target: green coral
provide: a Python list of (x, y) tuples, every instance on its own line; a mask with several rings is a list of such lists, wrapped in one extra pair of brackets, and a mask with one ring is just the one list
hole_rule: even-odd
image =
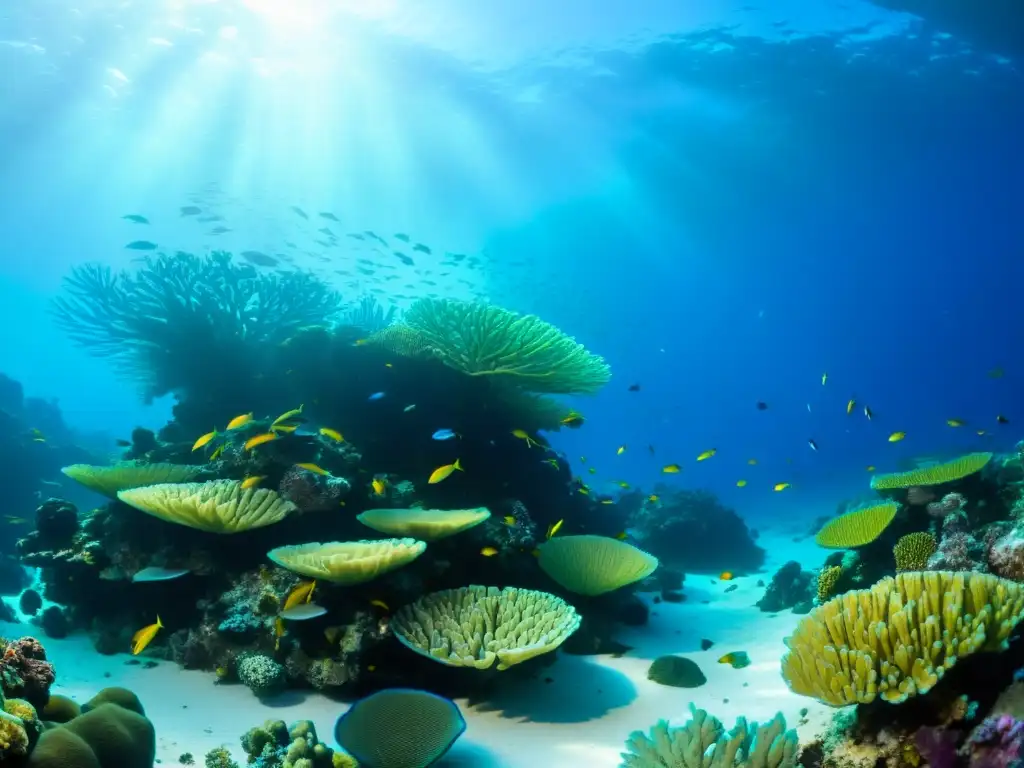
[(493, 305), (440, 298), (425, 298), (415, 301), (403, 317), (402, 323), (391, 326), (370, 339), (400, 354), (412, 357), (435, 357), (450, 367), (472, 376), (494, 376), (532, 392), (593, 394), (600, 390), (610, 379), (610, 369), (606, 362), (554, 326), (532, 315), (522, 315)]
[(937, 549), (937, 544), (935, 536), (928, 532), (916, 532), (902, 536), (893, 547), (893, 551), (897, 572), (924, 570), (930, 557)]
[(889, 490), (902, 489), (918, 486), (930, 486), (956, 481), (979, 471), (987, 465), (994, 454), (986, 452), (979, 452), (965, 455), (949, 461), (904, 472), (876, 475), (871, 478), (871, 488), (877, 490)]
[(786, 729), (786, 720), (780, 712), (770, 721), (761, 727), (740, 717), (732, 730), (727, 733), (721, 721), (690, 703), (691, 718), (683, 726), (673, 728), (664, 719), (651, 728), (648, 734), (639, 731), (633, 732), (625, 744), (630, 751), (622, 754), (622, 768), (795, 768), (798, 745), (796, 731)]
[(230, 753), (226, 747), (221, 746), (212, 749), (207, 752), (204, 759), (205, 768), (240, 768), (239, 764), (233, 760)]
[(318, 739), (314, 724), (308, 720), (301, 720), (294, 723), (289, 727), (281, 720), (268, 720), (263, 725), (251, 729), (241, 737), (242, 746), (248, 756), (249, 763), (259, 762), (263, 768), (333, 768), (336, 761), (333, 750)]

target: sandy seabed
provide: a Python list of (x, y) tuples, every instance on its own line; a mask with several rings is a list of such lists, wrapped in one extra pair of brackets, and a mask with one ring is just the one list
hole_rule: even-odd
[[(630, 732), (647, 729), (662, 718), (677, 726), (689, 718), (688, 703), (708, 710), (730, 729), (739, 715), (761, 722), (780, 710), (804, 742), (819, 732), (835, 710), (790, 692), (779, 673), (784, 640), (800, 618), (787, 610), (778, 614), (762, 613), (754, 604), (765, 592), (756, 581), (766, 581), (785, 560), (799, 560), (805, 567), (820, 565), (823, 553), (810, 542), (795, 543), (787, 537), (766, 532), (760, 542), (769, 556), (763, 572), (724, 583), (706, 575), (687, 575), (685, 586), (686, 602), (653, 604), (653, 595), (643, 594), (651, 609), (649, 624), (636, 628), (623, 627), (616, 639), (633, 648), (622, 657), (560, 655), (538, 679), (513, 679), (483, 706), (457, 700), (469, 725), (465, 734), (439, 766), (493, 768), (615, 768)], [(54, 691), (85, 702), (104, 686), (125, 686), (139, 694), (158, 733), (158, 761), (173, 767), (182, 753), (191, 752), (200, 767), (205, 752), (225, 744), (244, 766), (240, 734), (267, 719), (312, 719), (322, 740), (334, 746), (333, 725), (347, 706), (310, 691), (291, 691), (270, 701), (258, 701), (244, 685), (215, 685), (211, 673), (183, 670), (168, 661), (151, 668), (126, 663), (132, 656), (97, 656), (86, 636), (44, 642), (58, 674)], [(681, 654), (698, 663), (708, 680), (696, 690), (665, 687), (646, 679), (651, 660), (664, 654)], [(723, 653), (746, 650), (752, 664), (739, 670), (716, 662)], [(39, 634), (35, 626), (0, 624), (0, 634)], [(708, 651), (701, 651), (702, 638), (715, 643)]]

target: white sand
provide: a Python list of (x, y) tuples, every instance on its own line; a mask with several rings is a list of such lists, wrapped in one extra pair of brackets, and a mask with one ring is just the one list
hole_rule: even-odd
[[(771, 553), (763, 573), (725, 583), (697, 574), (686, 577), (684, 604), (653, 603), (648, 626), (623, 629), (616, 639), (634, 648), (621, 658), (560, 655), (538, 680), (513, 680), (483, 707), (460, 701), (469, 729), (441, 765), (504, 768), (618, 767), (624, 742), (632, 730), (645, 730), (663, 717), (678, 725), (687, 719), (689, 701), (709, 711), (731, 727), (739, 714), (761, 722), (781, 710), (791, 727), (798, 726), (800, 709), (807, 708), (809, 722), (796, 728), (803, 742), (817, 733), (834, 710), (790, 692), (779, 675), (779, 661), (784, 651), (783, 640), (799, 618), (788, 611), (775, 615), (760, 612), (754, 605), (764, 591), (755, 585), (759, 578), (766, 582), (783, 561), (794, 558), (807, 566), (820, 565), (824, 554), (811, 543), (796, 544), (767, 532), (760, 543)], [(268, 718), (313, 720), (322, 739), (333, 745), (333, 723), (346, 706), (313, 692), (289, 692), (271, 703), (257, 701), (243, 685), (215, 685), (211, 673), (182, 670), (166, 661), (151, 669), (125, 664), (130, 655), (105, 657), (95, 654), (87, 637), (44, 641), (58, 672), (54, 691), (84, 702), (102, 687), (114, 685), (130, 688), (140, 696), (158, 733), (158, 758), (166, 765), (177, 765), (180, 753), (193, 752), (200, 767), (206, 750), (226, 744), (244, 766), (239, 737), (244, 731)], [(669, 653), (682, 654), (700, 664), (708, 683), (694, 690), (663, 687), (645, 679), (651, 659)], [(722, 654), (745, 649), (752, 665), (739, 670), (715, 662)], [(0, 625), (0, 632), (8, 636), (38, 632), (34, 626)], [(702, 637), (714, 641), (714, 648), (700, 651)]]

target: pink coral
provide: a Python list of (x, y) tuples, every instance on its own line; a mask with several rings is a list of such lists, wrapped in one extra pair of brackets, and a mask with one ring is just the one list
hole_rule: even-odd
[[(20, 680), (23, 687), (17, 694), (37, 707), (44, 706), (49, 698), (49, 690), (55, 679), (54, 665), (47, 661), (45, 651), (41, 643), (33, 637), (23, 637), (7, 644), (4, 650), (0, 665), (6, 668), (5, 672), (13, 672)], [(4, 673), (3, 677), (6, 681), (10, 676)]]
[(336, 508), (350, 490), (350, 485), (345, 478), (321, 475), (298, 466), (293, 466), (285, 472), (278, 486), (278, 493), (304, 511), (321, 511)]
[(961, 509), (946, 516), (943, 521), (941, 539), (937, 550), (929, 559), (927, 567), (931, 570), (942, 570), (987, 572), (986, 546), (969, 533), (969, 524), (966, 516)]
[(929, 515), (938, 518), (944, 518), (963, 509), (968, 500), (961, 494), (957, 493), (947, 493), (940, 501), (928, 503), (926, 508)]

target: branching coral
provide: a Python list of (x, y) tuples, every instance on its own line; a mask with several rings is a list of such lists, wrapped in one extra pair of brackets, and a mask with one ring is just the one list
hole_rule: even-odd
[(112, 360), (120, 372), (142, 383), (148, 396), (159, 396), (178, 389), (196, 388), (230, 371), (238, 381), (236, 363), (243, 364), (261, 347), (281, 343), (300, 328), (329, 320), (341, 307), (340, 295), (310, 273), (296, 271), (267, 273), (232, 261), (230, 253), (215, 251), (204, 257), (181, 252), (147, 257), (139, 270), (115, 272), (108, 266), (90, 263), (75, 267), (65, 281), (65, 295), (55, 298), (52, 309), (58, 325), (92, 354)]

